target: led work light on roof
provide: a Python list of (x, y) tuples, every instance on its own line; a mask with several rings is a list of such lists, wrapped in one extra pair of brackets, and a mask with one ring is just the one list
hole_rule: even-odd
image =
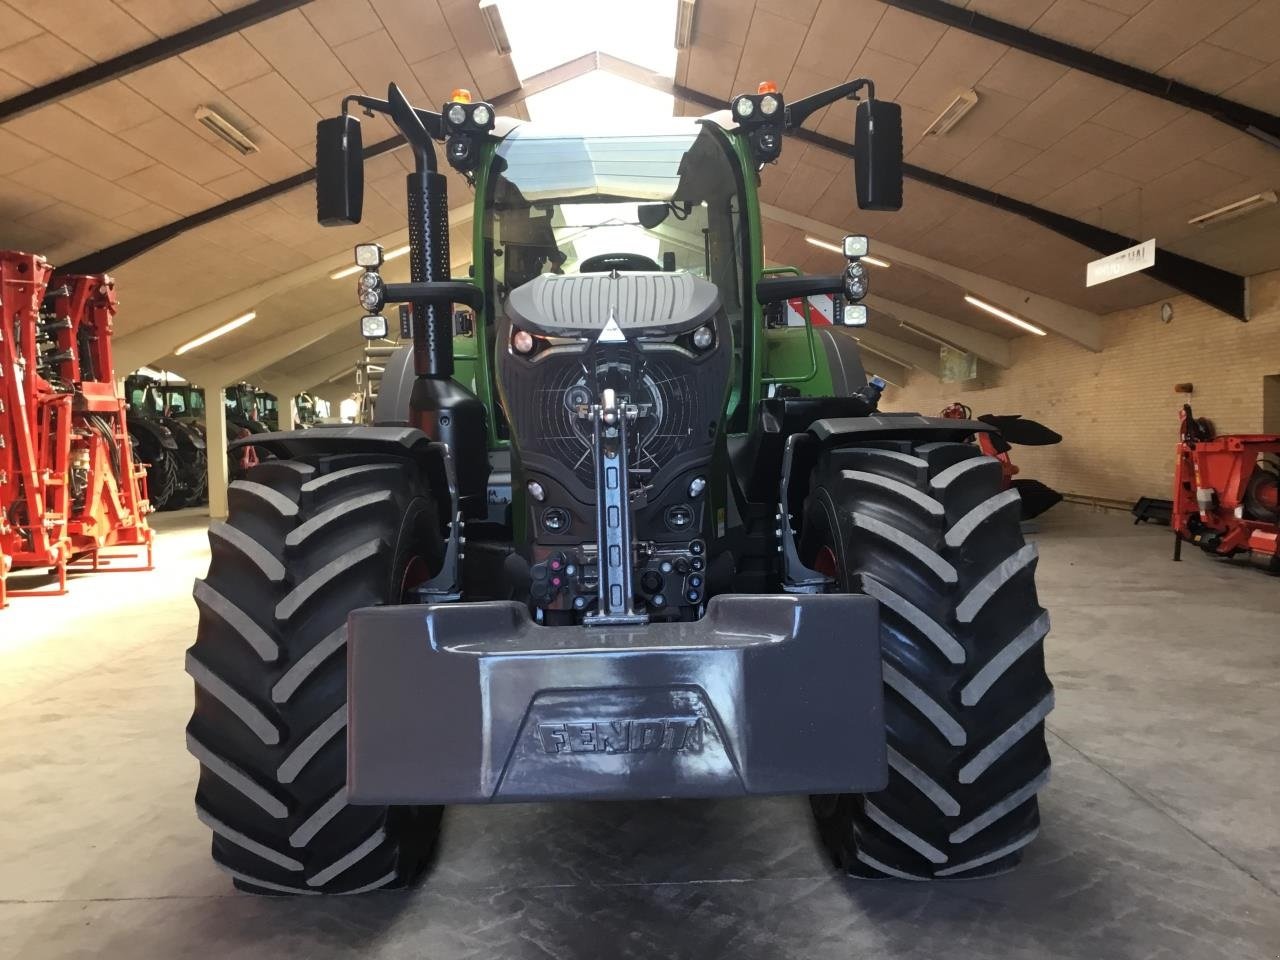
[(760, 83), (756, 94), (743, 94), (734, 98), (731, 104), (732, 114), (746, 133), (753, 158), (760, 165), (776, 161), (781, 154), (783, 126), (786, 114), (785, 101), (776, 84), (770, 81)]
[(443, 116), (447, 126), (446, 156), (451, 166), (463, 174), (470, 174), (477, 164), (479, 157), (477, 141), (494, 128), (496, 120), (492, 106), (484, 102), (473, 103), (470, 91), (461, 88), (453, 91)]

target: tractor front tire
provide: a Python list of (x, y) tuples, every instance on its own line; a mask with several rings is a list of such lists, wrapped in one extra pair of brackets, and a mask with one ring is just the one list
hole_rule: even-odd
[(905, 442), (827, 450), (815, 468), (803, 518), (802, 551), (810, 564), (834, 577), (840, 591), (870, 595), (880, 601), (889, 782), (882, 792), (812, 797), (812, 804), (822, 839), (838, 865), (854, 876), (919, 880), (975, 878), (1012, 869), (1039, 828), (1037, 794), (1050, 777), (1043, 722), (1053, 705), (1053, 688), (1045, 672), (1043, 644), (1049, 617), (1038, 603), (1034, 581), (1037, 550), (1021, 536), (1019, 494), (1002, 488), (1001, 465), (970, 444), (943, 442), (913, 445)]
[(422, 868), (434, 845), (440, 817), (439, 807), (352, 806), (347, 803), (346, 764), (347, 685), (345, 648), (347, 615), (356, 608), (400, 602), (406, 591), (439, 569), (441, 553), (440, 521), (432, 493), (414, 463), (394, 458), (332, 456), (301, 460), (273, 460), (256, 466), (229, 487), (229, 520), (210, 526), (211, 560), (208, 576), (194, 586), (200, 625), (186, 667), (195, 682), (195, 710), (187, 728), (188, 749), (201, 763), (196, 799), (197, 816), (213, 831), (212, 857), (242, 891), (267, 894), (350, 894), (410, 882)]
[(176, 455), (168, 450), (162, 450), (147, 467), (148, 498), (151, 505), (157, 511), (175, 508), (180, 476)]
[(180, 507), (193, 507), (207, 502), (207, 476), (208, 472), (207, 457), (204, 451), (196, 451), (182, 465), (180, 477), (180, 489), (174, 500), (180, 501)]

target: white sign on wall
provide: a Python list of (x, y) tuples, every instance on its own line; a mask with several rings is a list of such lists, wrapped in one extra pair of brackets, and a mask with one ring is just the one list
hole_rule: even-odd
[(1086, 286), (1090, 287), (1149, 268), (1155, 264), (1155, 238), (1100, 259), (1088, 263), (1086, 274)]

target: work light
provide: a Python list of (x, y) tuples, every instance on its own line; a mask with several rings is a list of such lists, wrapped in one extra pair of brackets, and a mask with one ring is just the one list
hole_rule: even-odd
[(357, 245), (355, 249), (355, 261), (358, 266), (366, 268), (379, 268), (383, 262), (383, 249), (378, 243)]
[(386, 316), (379, 314), (365, 315), (361, 320), (361, 331), (364, 338), (372, 340), (387, 338), (389, 330)]
[(869, 244), (867, 236), (863, 235), (848, 235), (843, 238), (843, 253), (845, 257), (850, 259), (863, 257), (867, 255), (869, 248)]

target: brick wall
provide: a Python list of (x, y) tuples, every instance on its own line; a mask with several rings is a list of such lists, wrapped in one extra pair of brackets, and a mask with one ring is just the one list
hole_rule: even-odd
[(1013, 343), (1011, 368), (1003, 371), (983, 364), (980, 380), (970, 384), (945, 384), (914, 370), (905, 388), (889, 388), (881, 408), (935, 414), (953, 400), (968, 404), (976, 414), (1019, 414), (1039, 420), (1064, 436), (1062, 444), (1045, 448), (1015, 447), (1013, 455), (1024, 476), (1036, 478), (1063, 492), (1130, 502), (1143, 495), (1169, 497), (1179, 410), (1187, 396), (1173, 392), (1175, 383), (1193, 382), (1192, 402), (1198, 416), (1210, 418), (1221, 432), (1261, 432), (1279, 421), (1280, 381), (1265, 378), (1280, 375), (1280, 274), (1277, 270), (1251, 279), (1252, 321), (1244, 324), (1188, 297), (1171, 298), (1176, 313), (1170, 325), (1162, 322), (1158, 303), (1104, 317), (1105, 349), (1096, 355), (1056, 335), (1018, 337)]

